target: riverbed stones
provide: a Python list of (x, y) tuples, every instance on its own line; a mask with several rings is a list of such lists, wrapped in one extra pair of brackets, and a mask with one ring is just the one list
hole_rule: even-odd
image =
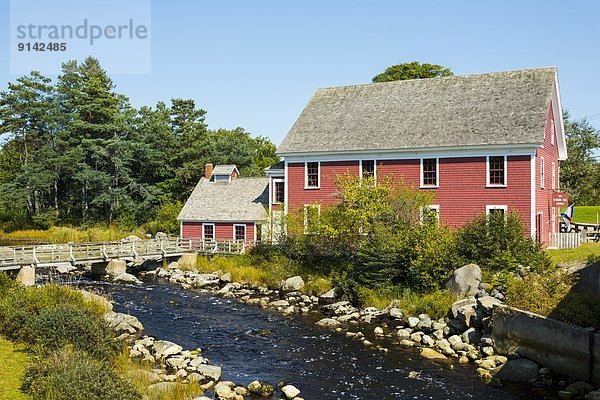
[(440, 363), (446, 363), (448, 360), (448, 358), (442, 354), (433, 349), (429, 348), (423, 348), (420, 353), (421, 356), (429, 360)]
[(268, 397), (272, 395), (274, 391), (273, 386), (267, 383), (256, 380), (250, 383), (247, 388), (249, 392), (263, 397)]
[(522, 358), (516, 359), (507, 361), (507, 363), (497, 370), (496, 377), (502, 380), (514, 382), (529, 382), (537, 379), (539, 367), (536, 363), (530, 360)]
[(343, 315), (348, 315), (358, 311), (355, 307), (353, 307), (351, 303), (347, 301), (342, 301), (331, 304), (322, 307), (322, 309), (326, 314), (338, 316)]
[(225, 273), (220, 276), (220, 280), (225, 283), (229, 283), (232, 282), (232, 277), (231, 273), (227, 272), (228, 273)]
[(203, 364), (201, 364), (196, 367), (197, 372), (204, 376), (205, 376), (215, 381), (219, 381), (221, 377), (222, 369), (220, 366), (209, 365)]
[(409, 339), (412, 332), (412, 329), (408, 328), (401, 328), (403, 329), (399, 329), (396, 333), (397, 337), (401, 340), (405, 339)]
[(459, 300), (452, 304), (451, 309), (452, 316), (455, 318), (459, 318), (458, 317), (459, 310), (463, 307), (468, 306), (474, 306), (477, 304), (477, 300), (474, 298), (469, 298), (465, 299)]
[(319, 326), (332, 328), (336, 328), (340, 326), (341, 324), (338, 320), (331, 318), (324, 318), (320, 320), (316, 323)]
[(291, 399), (295, 398), (300, 394), (300, 390), (298, 390), (295, 386), (291, 385), (286, 385), (281, 388), (282, 393), (284, 394), (287, 399)]
[(286, 300), (276, 300), (278, 301), (274, 301), (269, 304), (271, 307), (278, 308), (286, 308), (290, 306), (290, 303)]
[(103, 317), (105, 320), (114, 331), (119, 334), (134, 334), (139, 331), (143, 330), (143, 326), (135, 316), (130, 315), (122, 313), (121, 314), (113, 311), (106, 313)]
[(336, 296), (335, 289), (331, 289), (318, 297), (318, 302), (320, 306), (328, 305), (332, 304), (336, 302)]
[(287, 279), (283, 282), (281, 289), (285, 292), (292, 292), (299, 291), (303, 289), (305, 285), (304, 280), (299, 276), (295, 276)]
[(408, 317), (407, 320), (408, 325), (410, 328), (414, 328), (418, 325), (420, 321), (419, 318), (413, 317)]
[(393, 307), (389, 309), (388, 314), (391, 318), (400, 320), (401, 319), (404, 317), (404, 313), (400, 309)]
[(105, 272), (109, 277), (114, 278), (125, 273), (126, 273), (126, 262), (125, 260), (115, 259), (111, 259), (108, 263), (106, 267)]
[(125, 272), (125, 273), (120, 274), (113, 277), (111, 278), (115, 282), (119, 282), (135, 284), (139, 284), (143, 283), (138, 278), (131, 274)]
[(481, 270), (479, 266), (475, 264), (468, 264), (455, 270), (450, 278), (446, 283), (446, 288), (452, 292), (456, 296), (462, 297), (475, 295), (479, 290), (479, 285), (482, 279)]
[(171, 355), (175, 355), (181, 353), (183, 348), (181, 346), (169, 341), (164, 340), (160, 340), (153, 343), (152, 348), (157, 359), (163, 359)]

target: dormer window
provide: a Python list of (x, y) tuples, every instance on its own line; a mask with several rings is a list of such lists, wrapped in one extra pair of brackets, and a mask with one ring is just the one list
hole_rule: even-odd
[(217, 165), (212, 169), (206, 168), (207, 171), (210, 171), (211, 174), (209, 178), (211, 182), (225, 184), (231, 183), (239, 174), (236, 165)]

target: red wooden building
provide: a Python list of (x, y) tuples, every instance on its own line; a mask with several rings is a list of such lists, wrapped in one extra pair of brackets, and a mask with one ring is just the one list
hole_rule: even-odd
[(247, 178), (239, 177), (239, 173), (235, 165), (218, 165), (213, 168), (213, 164), (207, 164), (205, 168), (205, 176), (201, 178), (178, 216), (180, 223), (180, 236), (185, 239), (202, 240), (206, 242), (229, 241), (252, 243), (259, 239), (259, 227), (267, 220), (268, 192), (269, 178)]
[(547, 245), (550, 233), (558, 230), (558, 210), (552, 206), (552, 194), (559, 189), (559, 162), (567, 156), (556, 67), (525, 70), (317, 89), (277, 151), (284, 161), (270, 173), (269, 208), (272, 212), (305, 212), (316, 203), (326, 205), (334, 202), (335, 180), (337, 175), (348, 173), (359, 174), (369, 173), (379, 177), (390, 174), (422, 189), (435, 192), (435, 203), (430, 207), (437, 211), (442, 223), (456, 228), (480, 213), (515, 211), (519, 213), (532, 236)]

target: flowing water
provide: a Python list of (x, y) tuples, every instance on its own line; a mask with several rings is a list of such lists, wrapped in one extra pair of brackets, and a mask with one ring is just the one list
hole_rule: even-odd
[(499, 400), (541, 398), (530, 387), (492, 388), (478, 380), (473, 367), (438, 365), (422, 359), (412, 351), (395, 347), (392, 343), (384, 344), (391, 349), (386, 355), (345, 337), (344, 333), (330, 332), (314, 325), (315, 316), (285, 317), (274, 312), (207, 294), (183, 289), (170, 284), (151, 282), (141, 286), (119, 285), (93, 282), (97, 289), (109, 294), (115, 302), (115, 311), (129, 313), (136, 316), (144, 324), (146, 334), (177, 343), (188, 349), (202, 347), (204, 356), (223, 368), (223, 379), (246, 385), (257, 378), (276, 385), (279, 381), (295, 384), (301, 391), (301, 397), (310, 400), (346, 399), (491, 399)]

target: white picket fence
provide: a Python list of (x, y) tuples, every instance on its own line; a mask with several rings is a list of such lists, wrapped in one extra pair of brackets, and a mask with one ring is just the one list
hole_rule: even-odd
[(570, 232), (568, 233), (552, 233), (550, 236), (550, 243), (549, 247), (552, 248), (563, 249), (574, 248), (585, 242), (585, 238), (581, 232)]

